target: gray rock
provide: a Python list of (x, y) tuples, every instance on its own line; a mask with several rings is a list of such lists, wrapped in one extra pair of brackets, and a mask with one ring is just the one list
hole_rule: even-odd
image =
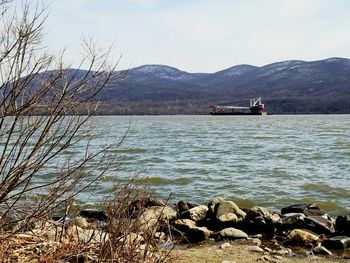
[(277, 214), (272, 212), (266, 208), (257, 206), (255, 206), (247, 211), (245, 221), (248, 226), (249, 231), (253, 233), (263, 233), (270, 236), (274, 236), (273, 235), (277, 226), (278, 228), (282, 223), (280, 216)]
[(196, 222), (197, 222), (204, 219), (206, 216), (208, 209), (208, 207), (203, 205), (199, 205), (199, 206), (194, 207), (180, 214), (182, 218), (187, 218), (192, 220)]
[(308, 245), (314, 245), (319, 241), (319, 237), (316, 234), (306, 230), (300, 229), (295, 229), (291, 231), (287, 237), (288, 241), (289, 244), (294, 245), (299, 245), (303, 246)]
[(72, 222), (73, 224), (86, 229), (90, 227), (90, 225), (87, 220), (86, 218), (79, 216), (74, 218), (73, 218)]
[(309, 217), (305, 217), (304, 222), (305, 220), (305, 228), (310, 230), (318, 234), (327, 234), (327, 235), (335, 233), (335, 223), (332, 221), (322, 216), (307, 216)]
[(169, 221), (174, 220), (177, 218), (177, 214), (176, 210), (170, 207), (166, 206), (153, 206), (155, 207), (146, 208), (140, 216), (137, 223), (138, 223), (139, 227), (139, 231), (143, 232), (147, 232), (150, 231), (155, 232), (158, 227), (166, 221)]
[(321, 210), (315, 204), (309, 203), (304, 203), (300, 204), (295, 204), (285, 207), (281, 209), (281, 213), (282, 215), (290, 213), (304, 213), (305, 210), (312, 209), (316, 209)]
[(187, 233), (187, 238), (189, 242), (199, 242), (203, 241), (208, 240), (210, 235), (211, 235), (211, 231), (209, 230), (205, 227), (193, 227), (195, 228), (191, 228)]
[(265, 255), (257, 259), (257, 261), (270, 262), (274, 263), (278, 263), (281, 259), (275, 257), (270, 255)]
[(283, 248), (275, 251), (273, 251), (273, 254), (282, 256), (291, 254), (292, 252), (293, 251), (289, 248)]
[(332, 237), (325, 240), (322, 243), (323, 246), (329, 249), (337, 249), (342, 250), (350, 248), (350, 237), (344, 236), (335, 236), (337, 237)]
[(235, 239), (247, 239), (248, 237), (248, 236), (244, 231), (230, 227), (231, 228), (226, 228), (220, 231), (220, 236), (224, 238)]
[(330, 251), (323, 246), (317, 246), (313, 248), (312, 251), (315, 255), (327, 255), (331, 256), (333, 254)]
[(220, 248), (223, 249), (227, 248), (231, 246), (230, 243), (226, 242), (222, 244), (221, 243)]
[(265, 252), (261, 247), (257, 246), (247, 246), (247, 250), (253, 252), (263, 253)]
[(239, 220), (236, 214), (232, 213), (228, 213), (226, 214), (222, 215), (217, 219), (222, 223), (237, 223)]
[(222, 215), (224, 215), (230, 213), (236, 214), (235, 215), (239, 218), (244, 219), (246, 215), (246, 213), (237, 206), (234, 202), (230, 201), (221, 201), (221, 202), (216, 204), (215, 207), (214, 214), (218, 220)]
[(336, 226), (337, 232), (341, 233), (339, 234), (350, 236), (350, 213), (349, 215), (343, 216), (341, 216), (341, 215), (336, 218)]
[(72, 238), (78, 240), (85, 242), (96, 243), (104, 242), (109, 239), (109, 234), (100, 230), (92, 229), (84, 229), (77, 226), (69, 226), (66, 233)]
[(304, 228), (305, 224), (305, 218), (306, 216), (302, 213), (289, 213), (284, 215), (283, 215), (281, 219), (281, 224), (282, 229), (289, 229)]
[(211, 218), (216, 218), (217, 203), (218, 205), (221, 202), (225, 201), (224, 198), (220, 197), (217, 197), (213, 198), (208, 204), (208, 209), (209, 207), (208, 214)]
[(178, 230), (182, 232), (186, 233), (192, 228), (196, 227), (196, 222), (190, 219), (178, 219), (173, 223), (173, 227)]
[(100, 211), (92, 209), (88, 209), (80, 211), (79, 216), (92, 220), (105, 221), (107, 220), (107, 213), (104, 211)]
[(188, 205), (185, 201), (181, 200), (180, 200), (177, 205), (178, 208), (180, 213), (185, 211), (189, 210), (189, 206)]

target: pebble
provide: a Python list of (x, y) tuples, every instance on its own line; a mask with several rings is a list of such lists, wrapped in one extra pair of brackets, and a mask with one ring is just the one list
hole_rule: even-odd
[(252, 240), (252, 244), (256, 245), (257, 246), (261, 246), (262, 244), (261, 240), (256, 238), (253, 238)]
[(248, 251), (255, 252), (264, 253), (264, 251), (261, 247), (257, 246), (247, 246)]
[(230, 243), (227, 242), (220, 245), (221, 250), (222, 249), (223, 249), (227, 248), (231, 246)]

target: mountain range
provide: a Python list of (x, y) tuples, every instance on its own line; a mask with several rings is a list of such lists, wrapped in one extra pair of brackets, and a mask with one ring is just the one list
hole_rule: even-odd
[(213, 73), (190, 73), (165, 65), (145, 65), (128, 70), (126, 77), (122, 80), (107, 86), (99, 95), (99, 99), (105, 102), (99, 113), (104, 114), (208, 114), (208, 104), (247, 106), (250, 98), (262, 97), (268, 113), (278, 114), (297, 113), (350, 113), (350, 59), (342, 58), (331, 58), (323, 60), (313, 61), (289, 60), (258, 67), (250, 65), (238, 65)]

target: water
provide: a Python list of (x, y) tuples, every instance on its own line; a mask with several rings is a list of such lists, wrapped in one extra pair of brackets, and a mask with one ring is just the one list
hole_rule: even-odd
[(303, 115), (284, 116), (273, 115), (269, 116), (144, 116), (128, 117), (117, 116), (95, 117), (91, 119), (98, 129), (99, 138), (95, 143), (95, 147), (122, 137), (131, 122), (131, 127), (123, 144), (117, 149), (112, 150), (111, 154), (116, 158), (110, 173), (105, 175), (102, 181), (96, 184), (94, 190), (98, 194), (93, 196), (88, 191), (82, 198), (93, 202), (95, 197), (107, 194), (115, 177), (125, 178), (136, 172), (142, 172), (143, 181), (149, 183), (157, 195), (167, 198), (171, 192), (171, 201), (183, 200), (205, 203), (215, 196), (222, 196), (232, 200), (244, 207), (259, 205), (275, 209), (297, 202), (314, 202), (332, 214), (346, 214), (350, 208), (350, 183), (348, 179), (350, 172), (350, 115)]

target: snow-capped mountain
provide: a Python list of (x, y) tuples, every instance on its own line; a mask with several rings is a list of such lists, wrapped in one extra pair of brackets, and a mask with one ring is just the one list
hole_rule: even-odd
[(145, 65), (130, 69), (125, 79), (110, 84), (100, 93), (98, 98), (107, 103), (102, 113), (117, 114), (188, 114), (207, 113), (207, 104), (230, 104), (247, 105), (249, 98), (262, 97), (270, 113), (350, 113), (350, 60), (345, 58), (330, 58), (325, 60), (313, 61), (289, 60), (258, 67), (250, 65), (238, 65), (213, 73), (190, 73), (165, 65)]

